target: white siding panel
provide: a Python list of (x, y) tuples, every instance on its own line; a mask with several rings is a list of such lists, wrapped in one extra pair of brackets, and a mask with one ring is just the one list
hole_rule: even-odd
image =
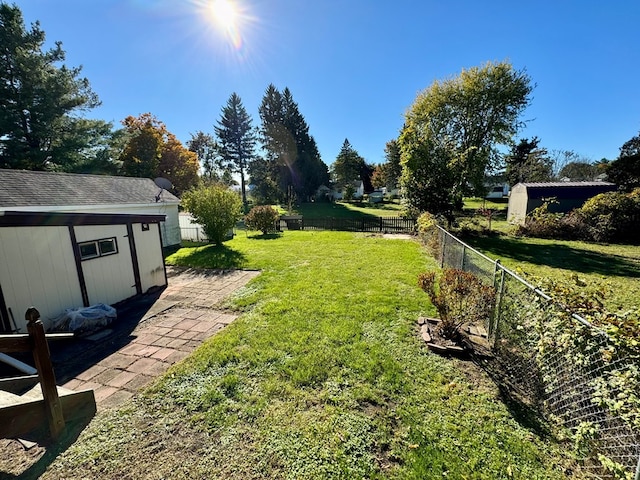
[(61, 314), (65, 308), (82, 306), (82, 298), (69, 233), (67, 227), (0, 227), (0, 280), (7, 305), (11, 310), (17, 325), (22, 331), (26, 331), (26, 323), (24, 317), (27, 308), (34, 306), (38, 309), (45, 324), (51, 319)]
[(115, 237), (117, 242), (118, 253), (98, 258), (83, 260), (82, 265), (90, 305), (98, 303), (113, 304), (136, 295), (135, 280), (126, 225), (109, 225), (107, 226), (74, 226), (77, 243)]
[(158, 224), (149, 224), (149, 230), (143, 232), (141, 224), (134, 224), (133, 228), (141, 282), (142, 292), (145, 293), (151, 288), (155, 286), (162, 286), (166, 285), (164, 266), (164, 259), (159, 237)]

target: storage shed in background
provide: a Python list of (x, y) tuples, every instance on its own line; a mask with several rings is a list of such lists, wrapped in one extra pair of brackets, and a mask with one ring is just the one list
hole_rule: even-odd
[(527, 215), (548, 200), (554, 199), (558, 202), (549, 204), (549, 211), (555, 213), (565, 213), (580, 207), (590, 198), (601, 193), (614, 191), (618, 188), (615, 184), (607, 182), (549, 182), (545, 183), (518, 183), (511, 190), (508, 203), (507, 220), (512, 223), (523, 224)]
[(14, 211), (101, 213), (147, 215), (162, 215), (164, 219), (160, 224), (164, 248), (179, 245), (181, 241), (178, 214), (179, 199), (167, 191), (159, 188), (152, 179), (129, 177), (48, 172), (0, 169), (0, 212), (9, 210)]
[(165, 216), (155, 215), (93, 214), (46, 212), (21, 212), (7, 211), (0, 214), (0, 332), (26, 331), (25, 312), (32, 305), (39, 310), (44, 323), (62, 314), (66, 308), (85, 307), (99, 303), (114, 304), (134, 296), (145, 293), (154, 287), (167, 286), (160, 227)]

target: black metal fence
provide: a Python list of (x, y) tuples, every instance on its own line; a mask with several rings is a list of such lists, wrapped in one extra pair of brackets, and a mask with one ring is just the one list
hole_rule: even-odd
[(399, 217), (373, 217), (351, 218), (329, 218), (331, 217), (317, 218), (295, 217), (289, 218), (285, 217), (280, 219), (279, 224), (280, 229), (297, 230), (325, 230), (378, 233), (413, 233), (415, 230), (416, 220), (414, 219)]

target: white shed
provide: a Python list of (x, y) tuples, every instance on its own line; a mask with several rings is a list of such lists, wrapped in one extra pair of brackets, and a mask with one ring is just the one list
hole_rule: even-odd
[(114, 304), (148, 291), (153, 288), (167, 285), (160, 228), (164, 216), (154, 215), (92, 214), (47, 212), (4, 211), (0, 215), (0, 332), (26, 331), (25, 312), (32, 305), (40, 311), (44, 323), (58, 316), (67, 308), (85, 307), (99, 303)]
[(167, 218), (160, 223), (164, 248), (179, 245), (181, 241), (178, 214), (179, 199), (170, 193), (157, 187), (153, 180), (145, 178), (33, 171), (0, 169), (0, 212), (8, 210), (14, 211), (106, 213), (144, 215), (161, 215)]

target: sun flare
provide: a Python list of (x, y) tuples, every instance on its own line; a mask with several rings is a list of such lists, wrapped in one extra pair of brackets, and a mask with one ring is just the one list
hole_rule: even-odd
[(233, 28), (237, 26), (238, 16), (238, 11), (235, 4), (230, 0), (214, 0), (211, 5), (211, 10), (215, 20), (222, 28)]

